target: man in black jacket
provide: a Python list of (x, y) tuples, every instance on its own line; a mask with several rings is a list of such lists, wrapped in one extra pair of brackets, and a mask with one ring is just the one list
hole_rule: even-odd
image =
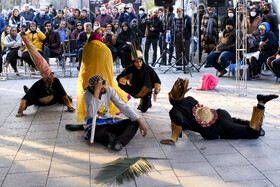
[(145, 35), (146, 39), (145, 46), (145, 55), (144, 53), (145, 59), (145, 63), (148, 64), (148, 55), (149, 49), (152, 43), (153, 49), (153, 63), (156, 61), (157, 57), (157, 48), (158, 44), (159, 34), (163, 30), (163, 26), (162, 22), (158, 17), (158, 11), (157, 9), (153, 11), (153, 15), (149, 21), (147, 23)]

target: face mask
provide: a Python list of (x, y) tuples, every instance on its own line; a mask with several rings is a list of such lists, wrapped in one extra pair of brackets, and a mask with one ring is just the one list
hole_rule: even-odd
[(40, 15), (43, 16), (45, 15), (45, 11), (40, 11)]
[(94, 26), (94, 30), (96, 30), (101, 27), (97, 26)]
[(228, 13), (228, 17), (232, 18), (233, 16), (234, 18), (234, 13)]
[(265, 14), (268, 14), (269, 12), (269, 10), (263, 10), (264, 15)]
[(255, 17), (257, 13), (255, 12), (250, 12), (251, 17)]
[(101, 11), (101, 15), (105, 15), (107, 13), (105, 11)]
[(144, 12), (143, 11), (139, 11), (139, 15), (143, 15)]

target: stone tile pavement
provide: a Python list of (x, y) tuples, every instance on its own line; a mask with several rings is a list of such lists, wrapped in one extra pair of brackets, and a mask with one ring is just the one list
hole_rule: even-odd
[[(159, 75), (162, 82), (162, 89), (157, 101), (153, 103), (153, 107), (143, 114), (136, 110), (139, 100), (132, 99), (129, 104), (141, 116), (148, 128), (148, 135), (144, 139), (138, 132), (133, 140), (120, 152), (114, 152), (99, 144), (92, 147), (83, 138), (84, 132), (70, 132), (65, 129), (65, 123), (76, 123), (76, 114), (63, 112), (66, 108), (62, 105), (57, 105), (46, 107), (31, 106), (24, 112), (28, 115), (21, 118), (15, 118), (20, 101), (24, 94), (23, 85), (31, 86), (39, 78), (21, 77), (12, 77), (8, 80), (0, 81), (0, 183), (2, 187), (25, 186), (84, 186), (102, 186), (95, 183), (94, 179), (103, 164), (121, 157), (143, 156), (161, 158), (168, 158), (163, 160), (149, 160), (154, 164), (154, 169), (146, 175), (142, 176), (131, 182), (121, 186), (136, 187), (165, 186), (171, 187), (180, 186), (234, 187), (249, 186), (255, 187), (272, 186), (280, 186), (280, 132), (279, 99), (269, 102), (266, 106), (265, 118), (263, 127), (266, 132), (265, 136), (255, 140), (205, 140), (197, 133), (186, 131), (174, 146), (160, 145), (159, 140), (170, 137), (170, 121), (168, 112), (171, 108), (167, 95), (177, 77), (188, 78), (193, 89), (187, 94), (194, 97), (202, 103), (213, 108), (222, 108), (228, 110), (233, 116), (250, 119), (252, 108), (256, 101), (256, 93), (268, 94), (273, 93), (279, 93), (279, 85), (273, 78), (266, 78), (262, 80), (248, 82), (248, 96), (239, 98), (235, 93), (235, 79), (223, 77), (219, 79), (220, 83), (216, 89), (209, 91), (195, 91), (204, 72), (215, 74), (214, 70), (202, 68), (200, 73), (193, 72), (193, 76), (174, 71), (163, 74), (159, 69)], [(77, 72), (74, 77), (60, 78), (68, 94), (74, 96), (74, 107), (76, 102)]]

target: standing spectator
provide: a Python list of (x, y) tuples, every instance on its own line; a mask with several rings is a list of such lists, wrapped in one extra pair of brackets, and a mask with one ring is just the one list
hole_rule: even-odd
[(131, 44), (131, 40), (133, 36), (133, 34), (130, 28), (129, 27), (128, 23), (124, 22), (123, 24), (122, 22), (122, 30), (119, 34), (117, 38), (117, 48), (119, 52), (119, 56), (121, 60), (122, 67), (125, 68), (131, 64), (131, 49), (130, 47), (132, 43)]
[(22, 41), (20, 36), (17, 32), (17, 28), (16, 26), (12, 26), (10, 32), (10, 34), (5, 37), (5, 40), (4, 44), (7, 49), (6, 55), (7, 54), (6, 58), (6, 62), (5, 66), (7, 67), (9, 64), (9, 62), (14, 70), (14, 72), (18, 72), (17, 67), (17, 58), (19, 58), (18, 53), (18, 49), (19, 51), (22, 44)]
[(45, 31), (46, 38), (44, 46), (44, 50), (43, 55), (45, 59), (48, 63), (49, 65), (49, 58), (54, 58), (59, 57), (62, 53), (62, 49), (60, 36), (59, 32), (56, 31), (52, 29), (52, 25), (51, 21), (46, 21), (44, 24), (46, 32)]
[(115, 5), (113, 8), (112, 16), (114, 21), (117, 20), (119, 20), (119, 15), (120, 17), (118, 10), (118, 9)]
[[(178, 7), (176, 10), (176, 15), (174, 20), (174, 24), (175, 30), (174, 28), (175, 36), (175, 40), (176, 56), (176, 60), (178, 61), (176, 65), (181, 66), (179, 65), (183, 65), (183, 60), (182, 58), (179, 62), (178, 60), (182, 57), (182, 55), (186, 57), (187, 61), (189, 61), (189, 52), (191, 33), (191, 18), (187, 15), (186, 15), (183, 20), (183, 12), (181, 7)], [(184, 24), (184, 29), (183, 27)], [(183, 21), (184, 19), (184, 23)]]
[[(164, 42), (165, 44), (164, 40), (165, 36), (164, 38), (165, 32), (165, 28), (164, 26), (162, 32), (160, 32), (159, 36), (159, 40), (158, 44), (160, 49), (160, 54), (164, 53), (163, 52), (164, 46)], [(162, 8), (158, 8), (158, 17), (162, 22), (163, 26), (165, 25), (164, 18), (163, 10)], [(165, 60), (163, 60), (165, 63), (166, 56), (164, 56), (163, 59)]]
[[(167, 25), (165, 26), (167, 31), (170, 31), (171, 36), (171, 40), (169, 44), (169, 51), (170, 53), (168, 63), (170, 66), (172, 58), (174, 49), (174, 41), (175, 37), (174, 26), (173, 20), (174, 22), (175, 14), (173, 12), (173, 6), (167, 6), (166, 9), (167, 15), (166, 13), (164, 23), (165, 21), (167, 22), (163, 24)], [(164, 34), (164, 40), (166, 40), (166, 36)], [(166, 32), (165, 33), (166, 35)], [(165, 57), (166, 59), (166, 56)]]
[(71, 35), (71, 39), (77, 39), (79, 34), (84, 30), (83, 25), (81, 21), (77, 21), (75, 26), (75, 30), (73, 31)]
[(222, 18), (221, 25), (221, 30), (224, 31), (226, 26), (226, 23), (227, 19), (231, 18), (235, 20), (234, 21), (236, 20), (235, 13), (235, 12), (234, 8), (228, 8), (227, 13), (227, 15), (226, 16)]
[(113, 29), (113, 25), (109, 23), (108, 23), (106, 27), (107, 31), (107, 32), (104, 33), (103, 37), (103, 41), (106, 45), (111, 51), (113, 59), (113, 61), (115, 61), (117, 57), (118, 53), (118, 51), (116, 47), (115, 48), (117, 37), (117, 36), (118, 35), (114, 34)]
[(49, 12), (53, 15), (51, 16), (56, 17), (57, 13), (56, 9), (55, 8), (51, 3), (49, 6)]
[(138, 19), (138, 27), (140, 30), (142, 34), (142, 40), (141, 45), (142, 51), (144, 51), (145, 35), (146, 26), (146, 22), (147, 14), (146, 15), (144, 6), (140, 6), (139, 9), (139, 13), (137, 17)]
[(125, 22), (130, 23), (132, 19), (137, 18), (133, 11), (132, 12), (132, 8), (131, 8), (126, 5), (125, 6), (123, 9), (120, 10), (122, 11), (120, 15), (119, 20), (120, 23)]
[(260, 52), (258, 58), (257, 58), (254, 56), (253, 56), (249, 59), (250, 69), (251, 80), (260, 79), (259, 74), (261, 71), (262, 63), (267, 61), (267, 59), (273, 55), (276, 52), (277, 48), (277, 42), (278, 42), (274, 34), (270, 29), (270, 27), (268, 23), (266, 22), (262, 22), (258, 27), (259, 35), (259, 39), (255, 42), (254, 42)]
[(277, 41), (279, 41), (279, 30), (278, 26), (279, 24), (278, 20), (277, 15), (274, 14), (272, 10), (271, 5), (270, 3), (266, 3), (265, 5), (264, 3), (263, 10), (263, 16), (262, 14), (263, 18), (262, 21), (268, 23), (270, 27), (270, 29), (274, 34), (276, 37)]
[(101, 27), (106, 27), (107, 22), (108, 23), (112, 23), (113, 21), (113, 19), (110, 15), (106, 14), (106, 9), (105, 7), (101, 7), (100, 9), (101, 13), (96, 19), (97, 20), (94, 20), (99, 22)]
[(100, 7), (95, 7), (95, 12), (92, 16), (91, 19), (91, 23), (94, 24), (96, 18), (101, 14), (100, 9)]
[[(215, 8), (213, 7), (207, 7), (208, 12), (207, 14), (203, 16), (201, 25), (202, 35), (201, 40), (202, 44), (203, 52), (208, 54), (214, 49), (216, 44), (218, 40), (218, 36), (221, 25), (220, 21), (217, 14), (214, 12)], [(211, 67), (211, 65), (207, 63), (205, 66), (206, 67)]]
[(9, 26), (13, 27), (17, 27), (18, 32), (19, 30), (22, 25), (26, 25), (26, 22), (24, 17), (22, 16), (20, 16), (19, 11), (17, 8), (14, 8), (12, 11), (11, 18), (10, 16), (9, 22)]
[(220, 38), (220, 42), (217, 46), (215, 52), (213, 52), (207, 56), (207, 62), (211, 64), (216, 69), (221, 73), (217, 77), (222, 77), (227, 71), (225, 68), (229, 65), (229, 61), (235, 59), (236, 41), (236, 30), (234, 29), (235, 23), (235, 22), (232, 18), (228, 18), (225, 24), (227, 26), (226, 27), (224, 31), (222, 33)]
[(46, 21), (50, 21), (51, 23), (51, 18), (46, 15), (45, 14), (46, 6), (41, 6), (40, 8), (40, 12), (35, 16), (34, 20), (36, 23), (38, 28), (44, 33), (46, 32), (46, 30), (44, 26), (44, 24)]
[(197, 13), (197, 5), (195, 1), (193, 0), (192, 0), (189, 2), (189, 7), (191, 8), (187, 11), (187, 15), (190, 17), (191, 17), (195, 14), (193, 13)]
[(84, 24), (84, 28), (85, 30), (79, 34), (78, 39), (77, 37), (77, 42), (78, 54), (79, 66), (77, 68), (79, 71), (80, 69), (82, 58), (83, 52), (83, 48), (88, 39), (93, 33), (92, 28), (92, 24), (89, 22)]
[(81, 12), (80, 11), (77, 7), (74, 12), (73, 14), (72, 12), (71, 19), (71, 25), (74, 26), (75, 25), (78, 20), (79, 22)]
[(80, 22), (81, 20), (82, 24), (86, 23), (87, 22), (91, 22), (89, 18), (87, 16), (87, 10), (85, 9), (84, 8), (81, 12), (81, 16), (79, 20)]
[[(27, 37), (32, 43), (38, 52), (42, 55), (43, 55), (43, 42), (46, 38), (45, 34), (40, 31), (37, 27), (35, 22), (31, 22), (29, 25), (29, 29), (26, 33)], [(25, 47), (25, 48), (22, 55), (22, 59), (28, 63), (31, 72), (35, 72), (35, 66), (32, 60), (28, 51), (27, 47)]]
[(135, 44), (136, 49), (141, 51), (142, 34), (141, 30), (138, 27), (138, 21), (137, 19), (133, 19), (130, 24), (130, 27), (133, 34), (133, 41)]
[(27, 27), (29, 27), (29, 23), (32, 22), (35, 16), (34, 13), (30, 11), (30, 7), (29, 4), (25, 4), (23, 5), (24, 11), (23, 11), (19, 14), (26, 19), (25, 20), (27, 25)]
[(51, 20), (52, 22), (54, 17), (53, 15), (50, 11), (49, 6), (45, 6), (45, 15), (47, 15)]
[(58, 29), (61, 21), (64, 20), (65, 22), (66, 18), (62, 16), (64, 15), (63, 14), (61, 10), (58, 10), (57, 13), (56, 17), (53, 19), (53, 25), (54, 29)]
[(159, 34), (163, 30), (163, 26), (162, 22), (158, 17), (158, 11), (157, 9), (153, 11), (153, 15), (150, 22), (146, 24), (148, 25), (147, 26), (145, 34), (146, 39), (145, 46), (145, 54), (144, 52), (145, 59), (145, 63), (148, 64), (148, 57), (149, 49), (152, 43), (153, 49), (153, 63), (156, 61), (157, 57), (157, 50)]

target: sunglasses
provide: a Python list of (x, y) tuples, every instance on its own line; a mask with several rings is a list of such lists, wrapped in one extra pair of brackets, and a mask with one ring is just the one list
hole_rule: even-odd
[(79, 26), (83, 26), (81, 25), (76, 25)]

